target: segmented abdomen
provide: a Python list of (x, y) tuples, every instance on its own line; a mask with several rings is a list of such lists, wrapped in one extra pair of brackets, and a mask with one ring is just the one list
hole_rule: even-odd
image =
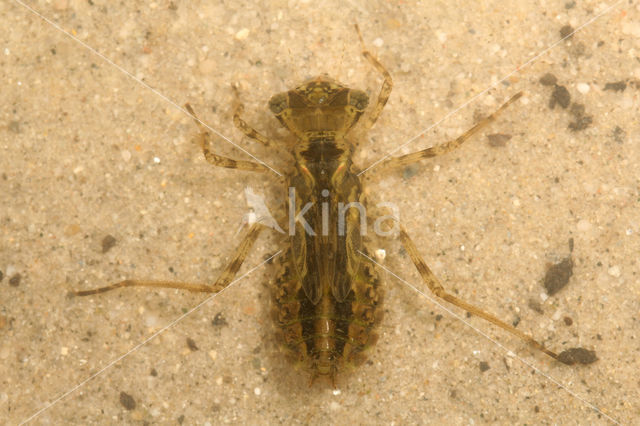
[(310, 371), (312, 380), (319, 376), (326, 376), (334, 382), (337, 372), (346, 364), (358, 365), (366, 359), (362, 351), (376, 343), (377, 337), (374, 331), (382, 318), (382, 308), (383, 294), (382, 283), (372, 263), (366, 261), (361, 263), (358, 275), (352, 278), (351, 289), (345, 301), (337, 301), (329, 291), (325, 291), (317, 304), (312, 304), (306, 296), (301, 283), (295, 276), (292, 269), (290, 248), (280, 259), (281, 271), (272, 286), (273, 304), (272, 315), (276, 324), (277, 332), (281, 344), (290, 358)]

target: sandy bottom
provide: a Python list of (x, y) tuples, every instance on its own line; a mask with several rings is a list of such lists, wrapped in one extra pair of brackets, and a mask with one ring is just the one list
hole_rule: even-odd
[[(98, 1), (27, 1), (49, 24), (14, 0), (2, 3), (0, 135), (0, 423), (16, 424), (31, 418), (37, 424), (156, 423), (160, 424), (295, 423), (603, 424), (612, 421), (632, 423), (640, 416), (638, 372), (640, 293), (640, 131), (637, 120), (640, 83), (640, 12), (637, 2), (624, 2), (608, 12), (604, 2), (512, 2), (369, 2), (365, 3), (317, 2), (220, 3), (163, 1), (135, 6)], [(366, 136), (354, 136), (360, 147), (353, 160), (364, 167), (398, 147), (405, 154), (453, 139), (518, 91), (526, 93), (491, 126), (455, 152), (401, 172), (380, 175), (373, 169), (366, 173), (373, 200), (394, 203), (422, 255), (448, 289), (537, 337), (554, 350), (580, 346), (595, 350), (600, 360), (589, 366), (568, 367), (552, 361), (506, 333), (452, 307), (473, 329), (387, 273), (385, 315), (378, 344), (369, 352), (369, 362), (339, 377), (336, 390), (321, 382), (309, 388), (307, 376), (283, 362), (273, 338), (265, 302), (273, 269), (262, 266), (188, 315), (206, 296), (170, 290), (129, 289), (85, 298), (67, 299), (69, 289), (87, 289), (131, 277), (211, 282), (230, 259), (247, 207), (244, 190), (249, 186), (275, 209), (287, 194), (276, 176), (221, 169), (206, 163), (193, 138), (198, 131), (192, 120), (175, 106), (189, 102), (207, 124), (278, 171), (286, 171), (286, 155), (243, 138), (232, 124), (233, 83), (238, 83), (249, 123), (279, 141), (286, 136), (265, 106), (270, 97), (324, 71), (349, 86), (361, 88), (375, 97), (382, 79), (361, 56), (353, 23), (358, 21), (368, 44), (393, 76), (395, 89), (376, 127)], [(382, 240), (387, 268), (402, 279), (427, 291), (398, 240)], [(574, 272), (566, 288), (547, 298), (542, 283), (548, 267), (571, 255)], [(245, 274), (278, 249), (279, 234), (263, 234), (240, 272)], [(238, 159), (250, 158), (221, 138), (214, 139), (216, 152)], [(537, 59), (529, 61), (559, 40), (564, 26), (575, 28), (596, 19)], [(80, 40), (75, 42), (51, 23)]]

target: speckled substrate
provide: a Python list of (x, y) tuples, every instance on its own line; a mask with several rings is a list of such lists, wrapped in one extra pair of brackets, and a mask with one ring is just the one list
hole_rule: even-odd
[[(637, 2), (623, 2), (500, 84), (501, 79), (559, 40), (562, 26), (578, 27), (603, 11), (611, 2), (415, 2), (321, 2), (245, 2), (141, 2), (27, 1), (37, 11), (131, 74), (127, 75), (14, 1), (1, 2), (0, 67), (0, 272), (0, 423), (19, 424), (79, 384), (83, 384), (34, 419), (35, 424), (157, 423), (161, 424), (294, 423), (605, 424), (610, 417), (628, 425), (640, 417), (638, 371), (640, 296), (640, 131), (637, 120), (640, 90), (640, 10)], [(467, 321), (515, 353), (508, 353), (390, 276), (387, 280), (386, 314), (379, 343), (371, 350), (368, 363), (339, 378), (336, 391), (321, 382), (309, 389), (307, 377), (282, 362), (272, 338), (265, 302), (272, 269), (261, 268), (90, 381), (82, 382), (205, 299), (202, 295), (130, 289), (94, 297), (66, 299), (68, 289), (96, 287), (128, 277), (212, 281), (230, 258), (246, 208), (244, 189), (249, 185), (274, 207), (284, 194), (276, 179), (209, 166), (192, 140), (197, 130), (191, 119), (173, 106), (189, 101), (205, 122), (280, 171), (284, 158), (241, 137), (231, 123), (232, 83), (238, 83), (249, 123), (278, 138), (284, 135), (265, 107), (270, 96), (324, 71), (348, 85), (376, 93), (382, 81), (361, 56), (353, 23), (358, 22), (371, 48), (393, 75), (395, 86), (387, 107), (355, 160), (365, 166), (439, 121), (493, 84), (497, 85), (400, 150), (406, 153), (454, 138), (519, 90), (526, 94), (495, 123), (458, 151), (402, 173), (381, 177), (370, 188), (377, 200), (394, 202), (426, 261), (449, 290), (533, 334), (555, 350), (581, 345), (596, 350), (600, 361), (590, 366), (562, 366), (475, 317)], [(593, 122), (580, 131), (570, 131), (571, 108), (548, 108), (553, 88), (538, 82), (548, 72), (567, 90), (572, 104), (582, 104)], [(546, 299), (541, 282), (549, 266), (569, 256), (569, 238), (573, 238), (573, 277), (559, 293)], [(388, 268), (414, 285), (422, 285), (399, 241), (383, 241)], [(263, 235), (243, 268), (243, 273), (277, 250), (278, 235)], [(219, 138), (216, 151), (237, 158), (248, 158)], [(503, 146), (491, 146), (487, 134), (511, 135)], [(607, 83), (626, 81), (625, 90), (605, 90)], [(116, 244), (103, 254), (102, 241), (111, 234)], [(134, 81), (135, 75), (164, 97)]]

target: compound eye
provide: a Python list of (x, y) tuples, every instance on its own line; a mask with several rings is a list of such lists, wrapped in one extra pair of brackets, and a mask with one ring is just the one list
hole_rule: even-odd
[(269, 104), (269, 108), (273, 114), (277, 115), (287, 108), (288, 102), (287, 93), (281, 93), (275, 95), (270, 99)]
[(368, 105), (368, 101), (369, 99), (365, 92), (358, 90), (352, 89), (350, 92), (349, 104), (355, 108), (360, 111), (364, 111)]

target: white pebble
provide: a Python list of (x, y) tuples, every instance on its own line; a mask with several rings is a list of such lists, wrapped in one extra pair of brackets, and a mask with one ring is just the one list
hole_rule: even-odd
[(577, 230), (583, 232), (585, 232), (591, 229), (591, 225), (589, 221), (585, 219), (581, 219), (578, 223), (577, 226)]
[(255, 387), (257, 388), (254, 388), (254, 393), (256, 396), (260, 396), (261, 394), (261, 389), (259, 387)]
[(589, 84), (585, 83), (578, 83), (577, 85), (577, 89), (581, 94), (585, 94), (589, 92), (590, 88)]
[(243, 28), (235, 34), (235, 38), (238, 40), (242, 40), (247, 38), (250, 32), (251, 31), (247, 28)]
[(122, 150), (124, 151), (121, 151), (121, 156), (124, 161), (127, 162), (131, 159), (132, 155), (130, 151), (126, 150)]
[(375, 256), (378, 261), (383, 261), (386, 257), (386, 250), (382, 249), (379, 249), (375, 250)]
[(374, 46), (379, 47), (383, 46), (384, 42), (383, 39), (378, 37), (379, 38), (374, 39), (372, 43)]
[(618, 265), (614, 265), (608, 269), (608, 274), (614, 277), (620, 277), (621, 273), (621, 270), (619, 266)]

